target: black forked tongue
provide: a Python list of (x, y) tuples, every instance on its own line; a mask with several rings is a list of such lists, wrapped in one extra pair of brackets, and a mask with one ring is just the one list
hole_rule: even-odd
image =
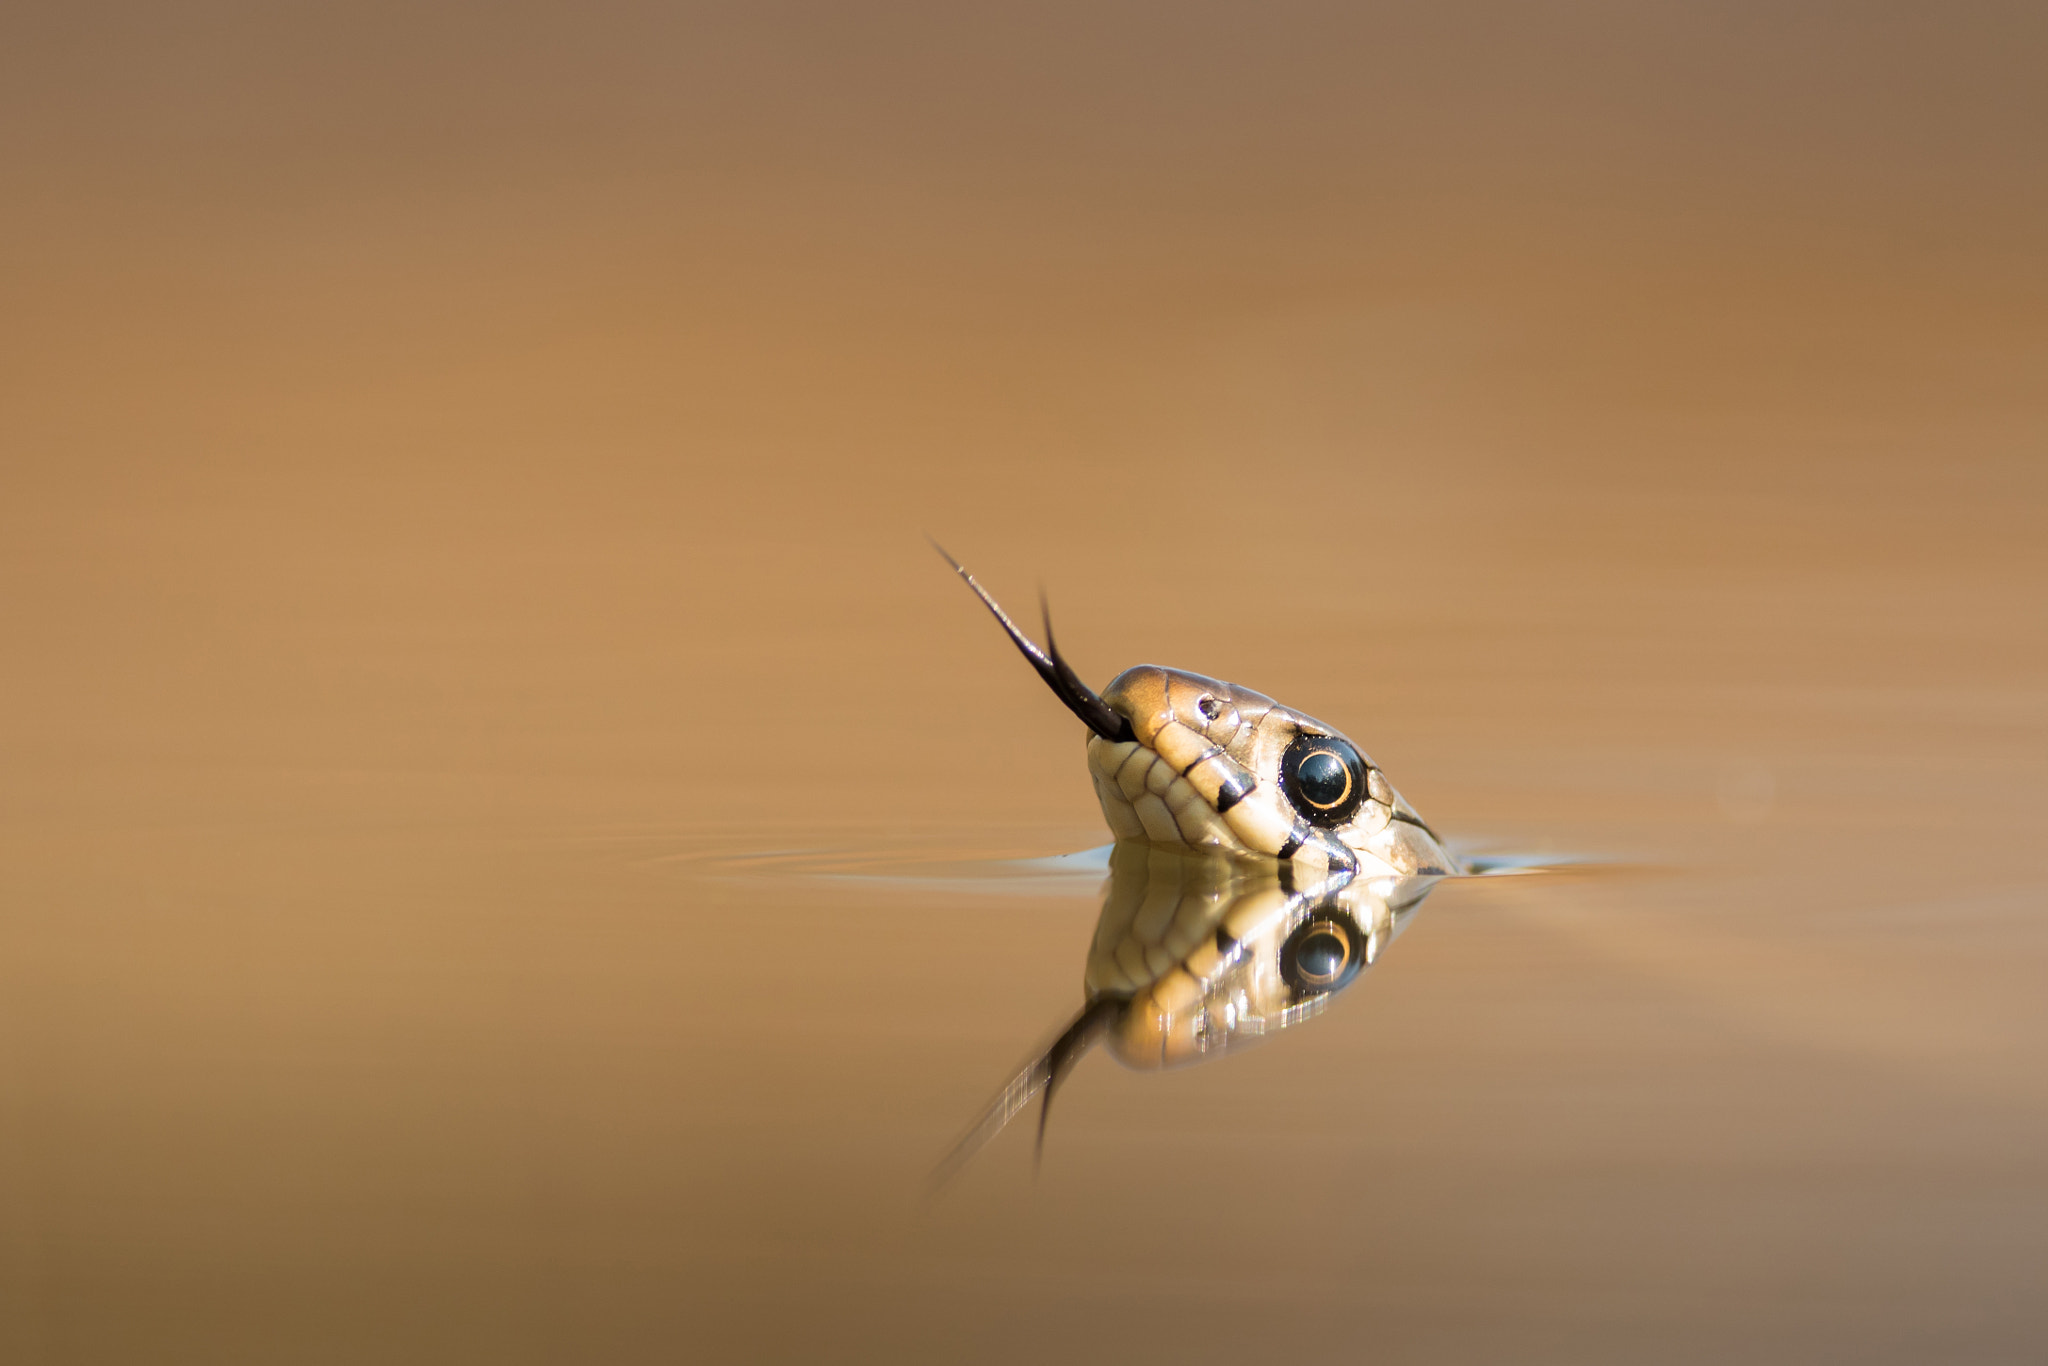
[(1127, 1002), (1105, 997), (1093, 1001), (1059, 1037), (1044, 1056), (1045, 1078), (1034, 1148), (1034, 1169), (1041, 1162), (1051, 1104), (1055, 1093), (1082, 1058), (1096, 1046), (1112, 1027)]
[(1133, 736), (1128, 719), (1110, 708), (1095, 692), (1082, 682), (1060, 655), (1053, 638), (1048, 609), (1041, 598), (1047, 641), (1043, 651), (1024, 634), (976, 579), (934, 540), (933, 545), (989, 610), (1057, 697), (1097, 735), (1113, 742), (1132, 740)]
[(932, 1173), (927, 1194), (937, 1194), (979, 1150), (1037, 1098), (1042, 1099), (1034, 1153), (1034, 1168), (1041, 1157), (1052, 1094), (1082, 1059), (1110, 1032), (1128, 1001), (1104, 996), (1089, 1003), (1046, 1049), (1019, 1071)]

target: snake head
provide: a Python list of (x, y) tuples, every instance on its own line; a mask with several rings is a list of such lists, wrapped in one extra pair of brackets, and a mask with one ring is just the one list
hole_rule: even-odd
[(1446, 875), (1460, 870), (1434, 834), (1360, 748), (1336, 729), (1249, 689), (1185, 671), (1144, 664), (1121, 673), (1102, 694), (1104, 705), (1129, 723), (1128, 738), (1092, 735), (1087, 745), (1090, 771), (1105, 818), (1117, 838), (1168, 848), (1288, 861), (1310, 876), (1349, 871), (1367, 875)]
[(934, 546), (978, 597), (1057, 697), (1089, 728), (1088, 759), (1103, 813), (1117, 840), (1254, 861), (1276, 859), (1318, 877), (1330, 872), (1429, 877), (1462, 871), (1439, 839), (1358, 746), (1332, 727), (1247, 688), (1182, 670), (1144, 664), (1124, 671), (1099, 695), (1084, 684), (1054, 646), (1048, 612), (1045, 649), (1034, 643), (966, 569), (934, 542)]

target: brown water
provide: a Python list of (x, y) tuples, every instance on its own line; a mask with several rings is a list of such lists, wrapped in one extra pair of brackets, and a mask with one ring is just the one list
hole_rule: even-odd
[[(11, 15), (1, 45), (0, 462), (0, 1357), (10, 1362), (1322, 1359), (1413, 1361), (2039, 1360), (2048, 1348), (2048, 301), (2043, 22), (2031, 8), (1371, 9), (659, 10), (71, 8)], [(1147, 1076), (1092, 1057), (1063, 1092), (1037, 1180), (1027, 1133), (1006, 1133), (929, 1203), (927, 1173), (1012, 1067), (1079, 1005), (1096, 882), (1005, 865), (1101, 843), (1077, 727), (922, 541), (929, 529), (1018, 608), (1047, 585), (1068, 654), (1093, 683), (1143, 659), (1239, 680), (1345, 728), (1454, 841), (1560, 860), (1563, 872), (1440, 887), (1383, 963), (1310, 1026), (1211, 1065)]]

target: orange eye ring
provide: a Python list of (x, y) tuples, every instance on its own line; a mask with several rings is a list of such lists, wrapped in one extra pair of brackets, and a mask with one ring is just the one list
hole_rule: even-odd
[(1366, 793), (1366, 764), (1353, 745), (1339, 736), (1301, 733), (1289, 746), (1281, 761), (1282, 787), (1292, 805), (1309, 823), (1326, 829), (1348, 824), (1362, 804)]

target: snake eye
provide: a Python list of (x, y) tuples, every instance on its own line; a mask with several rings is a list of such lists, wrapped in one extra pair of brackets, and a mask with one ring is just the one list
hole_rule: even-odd
[(1365, 765), (1355, 748), (1341, 737), (1305, 734), (1298, 735), (1282, 757), (1281, 772), (1283, 787), (1294, 806), (1313, 825), (1330, 829), (1348, 823), (1366, 797)]
[(1364, 945), (1354, 924), (1340, 914), (1323, 913), (1310, 918), (1291, 934), (1281, 950), (1280, 965), (1285, 982), (1299, 995), (1317, 995), (1332, 991), (1348, 982), (1360, 968)]

